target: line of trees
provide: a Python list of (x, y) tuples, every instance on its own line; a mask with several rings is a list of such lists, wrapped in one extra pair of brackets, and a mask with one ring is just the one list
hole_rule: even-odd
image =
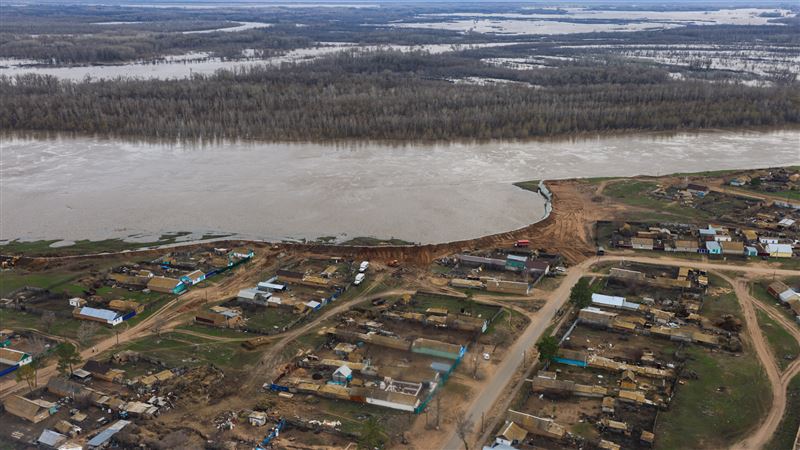
[(381, 139), (398, 140), (519, 138), (620, 130), (666, 130), (726, 127), (781, 126), (800, 123), (800, 91), (796, 82), (759, 89), (735, 84), (668, 80), (663, 71), (624, 64), (590, 67), (574, 66), (521, 72), (516, 78), (527, 83), (480, 86), (449, 83), (443, 77), (497, 75), (496, 69), (466, 62), (456, 56), (436, 56), (383, 52), (368, 57), (336, 56), (311, 64), (286, 65), (280, 68), (258, 68), (196, 77), (190, 80), (116, 80), (74, 83), (43, 76), (0, 77), (0, 129), (76, 132), (163, 138), (239, 138), (272, 140)]

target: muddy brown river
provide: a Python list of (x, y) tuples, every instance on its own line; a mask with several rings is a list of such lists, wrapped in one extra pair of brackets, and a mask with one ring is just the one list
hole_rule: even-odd
[(800, 131), (778, 131), (762, 133), (718, 132), (632, 135), (549, 141), (391, 145), (370, 143), (300, 144), (227, 142), (210, 144), (159, 144), (86, 137), (25, 138), (7, 136), (0, 139), (0, 239), (63, 239), (148, 238), (165, 232), (232, 233), (248, 238), (276, 240), (335, 236), (339, 241), (358, 236), (392, 237), (424, 243), (465, 239), (521, 227), (542, 218), (543, 202), (539, 196), (512, 186), (512, 182), (530, 179), (637, 175), (738, 168), (751, 168), (800, 163)]

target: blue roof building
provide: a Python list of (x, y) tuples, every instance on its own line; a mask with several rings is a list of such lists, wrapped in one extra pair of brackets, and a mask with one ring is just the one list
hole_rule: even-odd
[(705, 243), (706, 249), (707, 249), (709, 254), (715, 254), (717, 255), (722, 254), (722, 250), (721, 246), (719, 242), (713, 241), (709, 241)]

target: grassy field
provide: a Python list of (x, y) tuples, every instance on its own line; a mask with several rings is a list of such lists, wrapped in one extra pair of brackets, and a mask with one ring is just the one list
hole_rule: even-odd
[(800, 374), (793, 378), (788, 387), (787, 392), (787, 404), (786, 411), (779, 426), (770, 442), (766, 445), (765, 449), (787, 450), (791, 450), (800, 424)]
[(289, 311), (284, 308), (263, 308), (255, 312), (246, 312), (245, 314), (247, 327), (268, 330), (279, 329), (289, 324), (299, 317), (295, 312)]
[(540, 180), (529, 180), (525, 181), (513, 183), (513, 185), (522, 189), (538, 193)]
[(69, 292), (75, 291), (75, 286), (69, 287), (70, 282), (78, 278), (81, 274), (73, 272), (48, 272), (24, 274), (13, 271), (0, 273), (0, 295), (6, 295), (22, 287), (29, 286), (47, 289), (58, 293), (62, 288)]
[(340, 245), (361, 246), (395, 246), (412, 245), (415, 243), (399, 239), (393, 237), (388, 239), (382, 239), (371, 237), (356, 237), (340, 243)]
[(122, 349), (136, 351), (156, 358), (171, 366), (195, 366), (205, 364), (212, 364), (223, 369), (231, 369), (238, 370), (256, 363), (260, 354), (256, 351), (247, 351), (242, 348), (240, 342), (221, 342), (196, 336), (177, 333), (166, 333), (161, 337), (153, 335), (125, 344)]
[[(41, 316), (21, 311), (5, 309), (0, 309), (0, 327), (13, 329), (30, 328), (39, 330), (43, 332), (48, 332), (42, 325)], [(49, 330), (49, 334), (73, 339), (77, 338), (78, 329), (83, 322), (75, 319), (57, 318)], [(101, 325), (97, 330), (92, 341), (96, 341), (113, 333), (112, 329)]]
[(739, 188), (747, 191), (759, 194), (767, 195), (780, 198), (783, 200), (791, 201), (795, 201), (800, 200), (800, 191), (796, 190), (784, 190), (780, 191), (770, 192), (755, 188), (749, 185), (739, 187)]
[(498, 306), (489, 305), (478, 303), (473, 301), (468, 303), (466, 299), (461, 299), (444, 296), (425, 294), (417, 294), (414, 298), (414, 302), (413, 309), (418, 312), (424, 312), (429, 308), (444, 308), (453, 313), (459, 313), (463, 309), (468, 313), (478, 316), (488, 320), (500, 309)]
[[(675, 203), (660, 200), (653, 198), (648, 195), (651, 191), (655, 190), (657, 186), (655, 182), (635, 180), (622, 180), (618, 182), (609, 183), (603, 191), (603, 195), (631, 206), (647, 209), (654, 210), (658, 216), (665, 216), (670, 215), (679, 216), (685, 219), (704, 219), (708, 217), (704, 212), (694, 208), (683, 207)], [(650, 212), (646, 218), (651, 218)]]
[[(800, 345), (790, 333), (782, 326), (771, 318), (761, 310), (757, 310), (757, 317), (759, 325), (767, 341), (770, 346), (778, 364), (781, 369), (785, 369), (792, 360), (800, 354)], [(791, 359), (787, 360), (786, 356), (791, 356)]]
[[(176, 243), (179, 238), (193, 234), (185, 231), (161, 235), (157, 240), (146, 242), (127, 242), (122, 239), (109, 239), (96, 241), (86, 240), (75, 241), (73, 245), (61, 247), (50, 247), (55, 243), (61, 240), (50, 240), (24, 241), (14, 240), (0, 246), (0, 253), (9, 255), (22, 254), (29, 256), (61, 256), (102, 253), (111, 253)], [(215, 239), (229, 236), (229, 234), (206, 234), (201, 236), (197, 240)]]
[(145, 247), (175, 243), (178, 238), (191, 234), (190, 232), (178, 232), (180, 233), (162, 235), (157, 240), (149, 242), (126, 242), (121, 239), (111, 239), (95, 241), (85, 240), (76, 241), (73, 245), (61, 247), (50, 247), (60, 240), (44, 240), (24, 242), (16, 240), (0, 246), (0, 251), (4, 254), (23, 254), (27, 256), (52, 255), (62, 256), (111, 252), (117, 252)]
[(744, 317), (738, 300), (731, 286), (723, 279), (713, 274), (709, 274), (709, 288), (722, 288), (729, 289), (730, 292), (718, 296), (706, 295), (701, 312), (702, 315), (714, 321), (726, 314), (731, 314), (744, 322)]
[(656, 429), (656, 448), (660, 450), (697, 449), (713, 449), (726, 448), (739, 439), (760, 422), (768, 410), (771, 402), (770, 388), (765, 374), (754, 354), (750, 352), (737, 356), (721, 353), (711, 353), (703, 349), (693, 347), (688, 350), (690, 358), (686, 369), (696, 372), (700, 378), (696, 380), (687, 380), (685, 385), (679, 385), (669, 410), (661, 413)]
[(254, 337), (255, 335), (231, 329), (205, 326), (196, 324), (192, 324), (188, 325), (184, 325), (176, 328), (180, 330), (185, 330), (213, 337), (230, 338), (242, 338), (242, 339)]

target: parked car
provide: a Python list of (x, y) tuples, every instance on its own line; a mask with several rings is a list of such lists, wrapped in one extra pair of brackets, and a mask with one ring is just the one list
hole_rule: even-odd
[(359, 285), (365, 278), (365, 274), (363, 273), (358, 273), (355, 278), (354, 284), (357, 285)]
[(362, 261), (359, 268), (359, 272), (363, 273), (364, 272), (368, 269), (369, 265), (369, 261)]

